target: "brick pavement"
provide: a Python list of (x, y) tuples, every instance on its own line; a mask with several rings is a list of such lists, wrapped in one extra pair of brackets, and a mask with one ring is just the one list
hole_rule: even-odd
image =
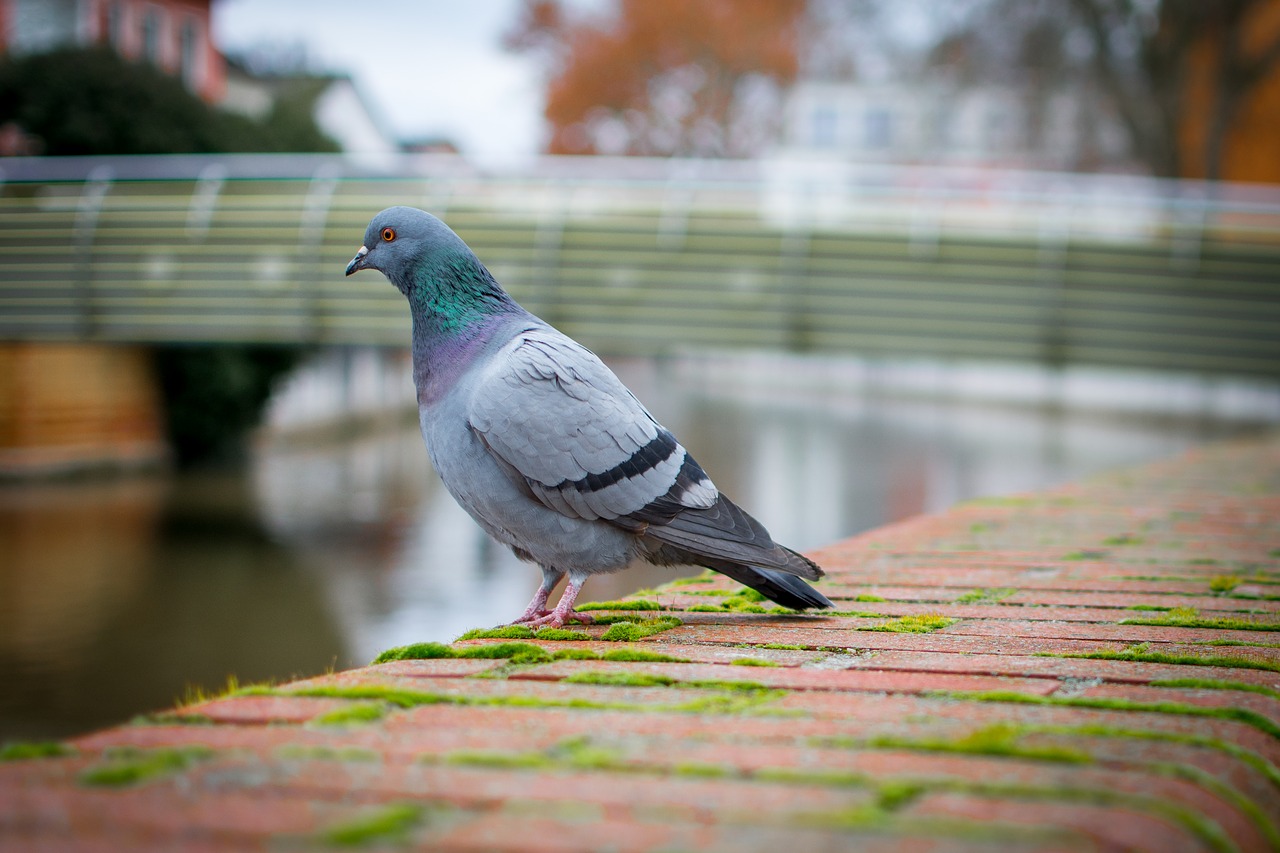
[(1040, 494), (976, 501), (867, 533), (812, 554), (830, 573), (822, 585), (841, 615), (787, 615), (738, 595), (717, 575), (633, 596), (659, 610), (605, 611), (600, 616), (634, 623), (674, 615), (660, 632), (627, 640), (628, 628), (599, 623), (563, 639), (480, 638), (418, 648), (403, 659), (292, 684), (250, 689), (59, 744), (7, 748), (0, 766), (0, 849), (97, 851), (141, 848), (215, 850), (415, 846), (439, 850), (986, 850), (1275, 850), (1280, 843), (1280, 437), (1209, 446), (1178, 458)]

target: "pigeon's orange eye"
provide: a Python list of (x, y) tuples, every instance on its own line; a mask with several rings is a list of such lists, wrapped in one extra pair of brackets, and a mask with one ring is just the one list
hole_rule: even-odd
[(393, 228), (387, 227), (381, 231), (381, 238), (386, 242), (390, 242), (394, 240), (396, 236), (396, 232)]

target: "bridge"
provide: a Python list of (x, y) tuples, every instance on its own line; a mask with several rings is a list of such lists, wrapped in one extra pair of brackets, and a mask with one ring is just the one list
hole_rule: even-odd
[(391, 204), (419, 205), (446, 218), (523, 304), (604, 353), (655, 353), (678, 347), (780, 348), (881, 357), (1012, 360), (1050, 365), (1095, 365), (1280, 378), (1280, 190), (1135, 178), (872, 166), (798, 161), (727, 162), (546, 158), (517, 171), (485, 173), (452, 156), (406, 160), (390, 173), (326, 156), (142, 157), (0, 160), (0, 340), (154, 343), (216, 341), (404, 345), (409, 327), (401, 296), (377, 277), (342, 277), (371, 213)]

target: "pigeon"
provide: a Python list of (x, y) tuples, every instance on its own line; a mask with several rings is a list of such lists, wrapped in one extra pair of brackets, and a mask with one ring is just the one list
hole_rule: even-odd
[[(700, 566), (714, 570), (791, 609), (829, 608), (832, 602), (806, 582), (825, 574), (815, 562), (773, 541), (764, 527), (720, 492), (702, 468), (593, 352), (524, 309), (504, 290), (467, 244), (439, 218), (412, 207), (396, 206), (375, 215), (345, 273), (378, 269), (408, 300), (412, 322), (412, 359), (421, 431), (431, 461), (449, 493), (490, 536), (542, 570), (542, 582), (525, 612), (511, 624), (560, 627), (570, 622), (592, 623), (592, 618), (573, 609), (586, 578), (644, 563), (662, 566)], [(565, 576), (569, 581), (555, 609), (547, 609), (550, 595)]]

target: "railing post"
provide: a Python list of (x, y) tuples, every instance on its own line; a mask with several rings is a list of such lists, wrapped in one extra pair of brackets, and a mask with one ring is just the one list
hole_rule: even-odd
[[(312, 176), (299, 221), (298, 246), (298, 268), (305, 278), (308, 270), (316, 282), (322, 281), (326, 275), (320, 251), (324, 236), (327, 218), (340, 173), (340, 167), (331, 162), (325, 162), (316, 169)], [(302, 289), (308, 304), (304, 315), (307, 319), (307, 328), (301, 331), (307, 342), (318, 342), (323, 335), (321, 309), (322, 286), (307, 287), (304, 281)]]
[(552, 181), (548, 180), (545, 184), (548, 201), (539, 214), (535, 229), (533, 266), (536, 271), (536, 290), (540, 304), (539, 313), (549, 322), (558, 324), (558, 285), (564, 229), (573, 190), (571, 186), (564, 191), (570, 195), (563, 203), (551, 201), (554, 189)]
[(207, 235), (217, 201), (226, 179), (227, 169), (222, 163), (213, 163), (204, 167), (198, 175), (189, 204), (186, 227), (186, 237), (192, 242), (202, 241)]
[(86, 177), (77, 206), (73, 235), (73, 252), (78, 261), (76, 285), (78, 315), (75, 323), (80, 338), (91, 339), (95, 332), (94, 313), (92, 301), (92, 250), (99, 214), (113, 177), (113, 171), (109, 166), (101, 165), (93, 168)]

